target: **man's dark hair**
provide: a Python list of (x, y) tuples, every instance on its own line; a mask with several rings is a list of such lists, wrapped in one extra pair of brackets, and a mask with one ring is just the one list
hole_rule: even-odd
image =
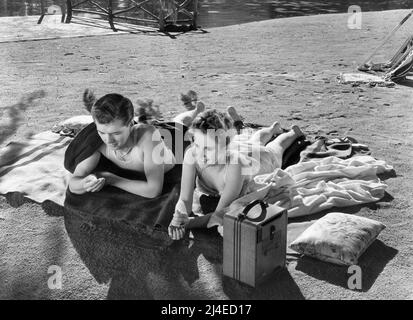
[(87, 90), (84, 94), (84, 101), (87, 108), (91, 113), (94, 120), (101, 124), (107, 124), (115, 120), (121, 120), (125, 125), (132, 121), (134, 114), (134, 108), (132, 102), (127, 98), (119, 94), (114, 93), (105, 95), (96, 101), (95, 100), (94, 94)]

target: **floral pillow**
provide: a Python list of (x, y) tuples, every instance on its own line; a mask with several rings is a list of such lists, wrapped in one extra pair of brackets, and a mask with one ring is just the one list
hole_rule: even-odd
[(376, 238), (385, 227), (382, 223), (367, 218), (336, 212), (328, 214), (317, 221), (307, 229), (294, 241), (290, 244), (290, 248), (299, 253), (324, 261), (342, 265), (353, 265), (358, 263), (358, 259)]

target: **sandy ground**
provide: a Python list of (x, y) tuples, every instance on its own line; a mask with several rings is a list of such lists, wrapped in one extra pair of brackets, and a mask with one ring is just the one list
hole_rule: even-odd
[[(25, 95), (44, 89), (46, 96), (33, 105), (20, 104), (15, 110), (18, 128), (4, 132), (0, 143), (22, 139), (31, 133), (50, 129), (57, 121), (83, 113), (81, 97), (84, 88), (93, 88), (99, 96), (109, 92), (120, 92), (133, 100), (148, 97), (160, 102), (165, 118), (180, 112), (179, 93), (194, 88), (207, 105), (222, 108), (228, 105), (236, 106), (247, 120), (267, 124), (278, 118), (285, 127), (295, 123), (301, 126), (308, 135), (351, 136), (369, 145), (373, 155), (395, 166), (396, 176), (388, 178), (388, 194), (380, 203), (342, 210), (382, 221), (387, 227), (360, 260), (363, 273), (363, 290), (356, 291), (347, 289), (347, 269), (305, 258), (289, 260), (288, 268), (263, 287), (253, 290), (227, 279), (222, 280), (222, 241), (213, 235), (201, 233), (198, 240), (189, 248), (184, 244), (179, 244), (161, 254), (139, 249), (139, 235), (106, 228), (97, 231), (81, 229), (81, 221), (48, 204), (40, 205), (14, 197), (0, 198), (0, 298), (59, 299), (151, 298), (160, 299), (187, 298), (248, 299), (413, 299), (412, 250), (413, 245), (411, 208), (412, 182), (412, 120), (413, 79), (393, 88), (340, 85), (335, 79), (340, 72), (353, 72), (390, 29), (407, 14), (406, 10), (364, 13), (362, 30), (347, 30), (347, 14), (337, 14), (289, 18), (211, 29), (206, 33), (189, 33), (173, 39), (163, 36), (129, 34), (8, 43), (1, 44), (0, 65), (2, 72), (0, 111), (2, 118), (6, 107), (15, 106)], [(375, 60), (384, 61), (394, 53), (408, 35), (409, 21), (383, 49)], [(63, 289), (50, 291), (47, 286), (47, 270), (52, 264), (63, 267)]]
[[(34, 41), (56, 39), (82, 37), (109, 35), (113, 35), (113, 32), (108, 23), (102, 20), (81, 20), (74, 17), (71, 24), (61, 23), (61, 15), (45, 15), (41, 23), (38, 25), (39, 16), (27, 16), (1, 17), (0, 32), (0, 43), (7, 42), (13, 42)], [(132, 25), (125, 23), (117, 25), (117, 34), (136, 32), (155, 32), (154, 28)]]

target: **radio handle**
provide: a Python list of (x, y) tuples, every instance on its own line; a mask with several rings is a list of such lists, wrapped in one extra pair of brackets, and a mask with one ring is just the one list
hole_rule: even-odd
[[(247, 219), (253, 222), (263, 221), (262, 220), (266, 218), (268, 204), (261, 200), (257, 199), (258, 200), (254, 200), (247, 205), (242, 212), (238, 215), (238, 219), (242, 220)], [(258, 217), (253, 219), (248, 217), (248, 213), (256, 204), (260, 204), (262, 212)]]

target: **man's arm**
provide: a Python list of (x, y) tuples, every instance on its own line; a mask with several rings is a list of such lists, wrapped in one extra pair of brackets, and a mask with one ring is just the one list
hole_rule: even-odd
[(92, 175), (91, 173), (96, 167), (100, 159), (100, 153), (101, 152), (97, 151), (78, 164), (69, 182), (69, 190), (73, 193), (78, 194), (82, 194), (88, 192), (96, 192), (100, 190), (103, 186), (105, 182), (104, 178), (97, 179), (96, 176)]
[(131, 180), (107, 173), (102, 173), (102, 176), (107, 178), (107, 183), (126, 191), (143, 197), (152, 198), (159, 196), (162, 191), (164, 179), (164, 164), (162, 160), (154, 149), (157, 148), (159, 151), (159, 146), (162, 142), (154, 137), (155, 128), (151, 127), (142, 137), (142, 144), (144, 156), (144, 171), (147, 181)]

